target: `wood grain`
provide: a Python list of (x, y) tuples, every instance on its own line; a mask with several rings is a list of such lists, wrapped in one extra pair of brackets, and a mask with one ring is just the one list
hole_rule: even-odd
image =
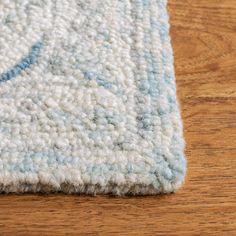
[(236, 96), (236, 7), (235, 0), (169, 0), (169, 10), (171, 18), (171, 33), (175, 56), (175, 64), (179, 99), (181, 103), (182, 114), (184, 121), (184, 130), (187, 143), (186, 153), (188, 158), (188, 175), (185, 185), (178, 193), (166, 196), (121, 198), (103, 197), (85, 197), (58, 195), (40, 196), (41, 195), (0, 196), (0, 235), (131, 235), (236, 235)]

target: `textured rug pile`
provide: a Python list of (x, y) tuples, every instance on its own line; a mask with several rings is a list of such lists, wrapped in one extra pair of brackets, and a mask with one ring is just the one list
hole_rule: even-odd
[(186, 165), (181, 120), (176, 92), (172, 51), (169, 34), (169, 25), (165, 0), (6, 0), (0, 0), (0, 192), (56, 192), (98, 194), (153, 194), (174, 192), (182, 183), (185, 175)]

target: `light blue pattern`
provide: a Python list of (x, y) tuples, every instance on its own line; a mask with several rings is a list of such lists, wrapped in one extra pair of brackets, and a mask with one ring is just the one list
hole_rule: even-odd
[[(65, 4), (52, 2), (51, 8), (42, 12), (56, 18), (48, 23), (54, 28), (45, 30), (45, 41), (34, 44), (27, 55), (12, 68), (0, 76), (0, 82), (7, 81), (15, 77), (34, 64), (30, 80), (19, 82), (16, 87), (10, 83), (0, 87), (0, 191), (12, 192), (43, 191), (60, 191), (68, 193), (113, 194), (119, 195), (128, 194), (154, 194), (175, 192), (183, 182), (186, 170), (186, 161), (184, 155), (184, 143), (181, 120), (176, 93), (172, 52), (170, 43), (168, 19), (166, 8), (166, 0), (115, 0), (105, 1), (99, 0), (97, 5), (90, 1), (86, 1), (73, 5), (76, 1), (65, 0)], [(38, 61), (43, 45), (45, 49), (42, 60)], [(41, 4), (27, 9), (32, 11)]]
[(0, 75), (0, 83), (3, 82), (10, 80), (15, 77), (19, 75), (22, 71), (28, 68), (32, 65), (36, 63), (42, 47), (43, 47), (43, 43), (40, 41), (33, 45), (28, 55), (25, 57), (18, 63), (12, 68), (10, 69), (6, 72)]
[(85, 79), (90, 80), (95, 80), (99, 86), (101, 86), (107, 89), (111, 89), (112, 88), (112, 84), (104, 79), (103, 80), (102, 75), (97, 75), (96, 73), (92, 72), (84, 72), (84, 75)]

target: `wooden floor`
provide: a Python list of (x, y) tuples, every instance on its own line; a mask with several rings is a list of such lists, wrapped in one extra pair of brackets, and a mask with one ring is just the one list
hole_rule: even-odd
[(182, 113), (187, 144), (186, 154), (188, 159), (188, 175), (185, 185), (178, 193), (166, 196), (126, 198), (65, 196), (61, 195), (39, 196), (32, 195), (16, 196), (0, 196), (0, 235), (88, 235), (168, 235), (221, 235), (236, 235), (236, 0), (169, 0), (169, 11), (171, 18), (171, 32), (175, 56), (175, 62), (178, 92)]

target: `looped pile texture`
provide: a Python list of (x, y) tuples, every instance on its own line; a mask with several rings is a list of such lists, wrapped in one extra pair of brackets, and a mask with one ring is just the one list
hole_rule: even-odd
[(168, 15), (166, 9), (166, 0), (14, 0), (1, 0), (0, 5), (0, 192), (49, 192), (60, 191), (68, 193), (110, 194), (153, 194), (174, 192), (181, 184), (185, 176), (186, 162), (184, 156), (184, 144), (181, 120), (176, 92), (172, 52), (169, 35)]

